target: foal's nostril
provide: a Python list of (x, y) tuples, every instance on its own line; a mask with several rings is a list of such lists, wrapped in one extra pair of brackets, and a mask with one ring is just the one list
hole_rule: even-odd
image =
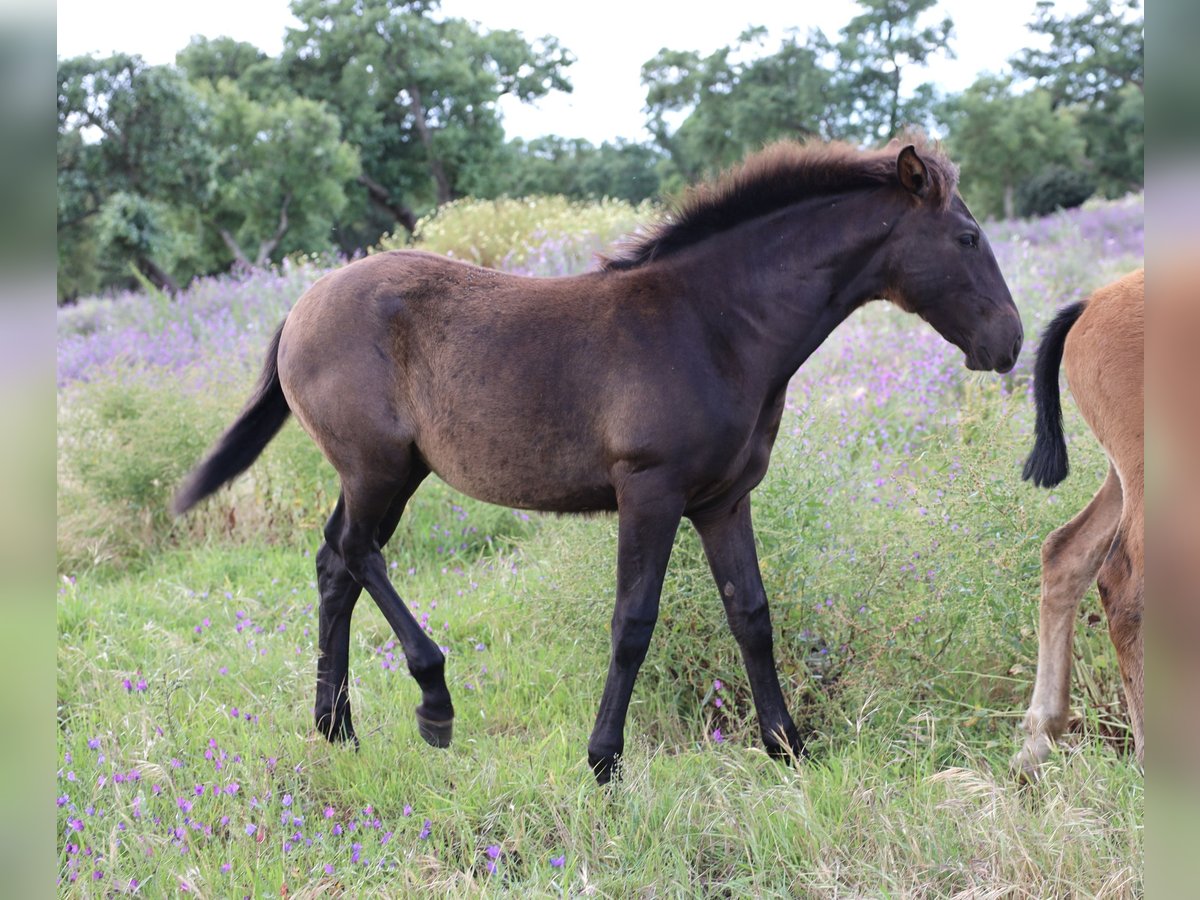
[(1014, 362), (1018, 359), (1023, 340), (1023, 335), (1018, 335), (1014, 342), (1011, 354), (1011, 358)]

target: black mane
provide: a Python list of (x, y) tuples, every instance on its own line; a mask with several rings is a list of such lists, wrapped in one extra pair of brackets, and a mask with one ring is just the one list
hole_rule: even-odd
[[(602, 270), (628, 270), (669, 255), (737, 225), (784, 208), (806, 198), (849, 190), (898, 183), (896, 160), (902, 146), (897, 142), (882, 150), (862, 151), (845, 143), (801, 143), (784, 140), (766, 147), (712, 181), (690, 187), (662, 222), (645, 235), (626, 242), (613, 257), (601, 258)], [(937, 147), (916, 145), (930, 174), (929, 201), (942, 208), (949, 204), (957, 182), (957, 169)]]

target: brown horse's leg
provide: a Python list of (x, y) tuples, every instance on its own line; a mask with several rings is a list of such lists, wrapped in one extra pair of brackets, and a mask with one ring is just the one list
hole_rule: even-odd
[(1101, 599), (1107, 615), (1110, 635), (1116, 650), (1134, 737), (1135, 752), (1139, 765), (1144, 765), (1144, 700), (1142, 623), (1144, 603), (1144, 565), (1139, 561), (1143, 558), (1140, 510), (1135, 519), (1126, 509), (1108, 554), (1100, 569), (1097, 581)]
[(1121, 513), (1122, 495), (1120, 480), (1111, 467), (1105, 482), (1083, 511), (1048, 537), (1042, 546), (1042, 588), (1039, 621), (1039, 644), (1037, 674), (1031, 703), (1022, 725), (1028, 736), (1014, 761), (1025, 778), (1036, 779), (1039, 767), (1049, 756), (1053, 743), (1065, 728), (1069, 711), (1069, 688), (1076, 612), (1086, 590), (1095, 578), (1113, 539)]
[(353, 478), (343, 477), (344, 512), (340, 535), (327, 533), (327, 541), (338, 549), (348, 571), (375, 601), (395, 633), (404, 651), (409, 671), (422, 690), (422, 701), (416, 710), (419, 730), (423, 738), (433, 746), (444, 747), (450, 744), (454, 712), (444, 674), (444, 656), (438, 646), (421, 628), (388, 579), (379, 541), (389, 526), (393, 529), (406, 500), (415, 488), (412, 472), (400, 471), (399, 489), (394, 474), (386, 478), (368, 474)]
[(801, 754), (803, 745), (782, 695), (773, 653), (773, 640), (769, 609), (756, 552), (750, 509), (750, 499), (748, 494), (724, 514), (695, 521), (714, 578), (722, 598), (730, 628), (739, 645), (748, 676), (764, 744), (771, 755), (777, 757)]
[[(317, 553), (317, 578), (320, 597), (316, 703), (315, 716), (317, 729), (331, 741), (357, 740), (353, 727), (347, 686), (351, 615), (362, 588), (349, 572), (343, 560), (327, 540)], [(405, 487), (395, 499), (378, 531), (377, 542), (381, 548), (389, 541), (397, 526), (408, 501), (429, 471), (422, 467), (413, 473)], [(343, 529), (344, 499), (340, 497), (326, 528), (326, 534), (338, 537)]]
[[(316, 561), (318, 590), (320, 594), (316, 698), (314, 710), (316, 727), (329, 741), (357, 740), (352, 724), (348, 688), (349, 639), (351, 615), (361, 590), (330, 543), (324, 542), (318, 552)], [(343, 501), (340, 497), (326, 528), (326, 534), (340, 534), (344, 509)]]
[(682, 513), (682, 502), (644, 482), (635, 489), (630, 483), (626, 482), (618, 501), (619, 511), (616, 602), (611, 627), (612, 648), (609, 668), (595, 725), (588, 744), (588, 759), (599, 784), (609, 783), (623, 748), (623, 731), (629, 703), (639, 668), (645, 657), (657, 619), (661, 589), (674, 538)]

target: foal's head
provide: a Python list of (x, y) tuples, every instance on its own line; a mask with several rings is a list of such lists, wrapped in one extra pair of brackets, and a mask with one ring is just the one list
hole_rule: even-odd
[(901, 215), (887, 244), (886, 268), (887, 298), (928, 321), (944, 338), (964, 351), (968, 369), (1007, 372), (1014, 366), (1024, 337), (1020, 317), (984, 233), (954, 188), (953, 166), (947, 176), (942, 159), (934, 171), (912, 145), (902, 148), (896, 159), (897, 178), (911, 205), (907, 215)]

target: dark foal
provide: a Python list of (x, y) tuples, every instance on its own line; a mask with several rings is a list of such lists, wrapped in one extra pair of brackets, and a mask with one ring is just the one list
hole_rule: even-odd
[(666, 565), (681, 517), (697, 528), (746, 666), (765, 744), (776, 755), (801, 752), (801, 741), (784, 702), (773, 659), (771, 623), (755, 550), (749, 495), (766, 472), (790, 377), (839, 323), (869, 299), (882, 297), (923, 318), (965, 353), (968, 369), (1008, 371), (1023, 341), (1021, 321), (984, 235), (956, 192), (956, 168), (937, 151), (910, 146), (863, 153), (846, 146), (783, 143), (755, 155), (715, 183), (692, 189), (670, 220), (591, 273), (569, 278), (519, 278), (420, 252), (402, 251), (370, 256), (323, 277), (296, 303), (271, 345), (256, 394), (181, 490), (174, 506), (181, 513), (248, 468), (292, 411), (340, 475), (342, 490), (319, 552), (320, 622), (316, 725), (330, 739), (354, 739), (347, 689), (350, 618), (361, 587), (366, 589), (393, 626), (423, 696), (416, 712), (421, 735), (436, 747), (450, 742), (453, 711), (440, 650), (421, 630), (388, 579), (382, 551), (412, 494), (431, 471), (469, 496), (506, 506), (563, 513), (613, 511), (619, 513), (618, 568), (611, 662), (587, 756), (599, 782), (607, 782), (623, 749), (623, 730), (632, 690), (654, 628)]
[(1066, 726), (1069, 709), (1069, 688), (1076, 612), (1088, 586), (1096, 581), (1116, 650), (1139, 764), (1144, 761), (1142, 616), (1144, 601), (1144, 270), (1139, 270), (1095, 292), (1088, 300), (1064, 307), (1046, 329), (1038, 351), (1035, 388), (1037, 427), (1035, 446), (1026, 463), (1024, 477), (1046, 488), (1060, 483), (1069, 472), (1058, 385), (1060, 363), (1064, 366), (1076, 404), (1110, 460), (1108, 476), (1090, 503), (1068, 523), (1055, 530), (1043, 544), (1038, 665), (1033, 696), (1022, 726), (1028, 735), (1015, 760), (1023, 777), (1033, 780)]

